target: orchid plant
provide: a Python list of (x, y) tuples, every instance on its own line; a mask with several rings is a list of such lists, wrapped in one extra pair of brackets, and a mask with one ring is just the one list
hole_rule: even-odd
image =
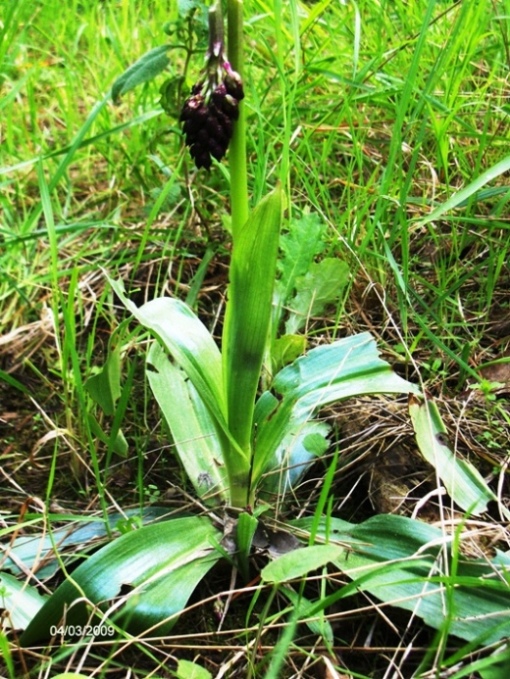
[[(420, 400), (420, 388), (398, 376), (379, 356), (375, 341), (368, 332), (318, 346), (286, 363), (271, 361), (278, 340), (302, 347), (298, 321), (288, 325), (294, 331), (277, 338), (285, 308), (296, 288), (296, 272), (286, 274), (286, 280), (277, 282), (284, 195), (279, 185), (252, 210), (248, 209), (245, 120), (243, 92), (243, 1), (228, 0), (228, 57), (224, 41), (221, 4), (217, 1), (210, 10), (210, 38), (204, 71), (182, 108), (183, 134), (197, 167), (209, 169), (220, 161), (229, 146), (231, 197), (232, 250), (225, 319), (220, 347), (193, 310), (177, 298), (157, 298), (137, 308), (117, 281), (110, 284), (131, 315), (154, 337), (146, 358), (148, 381), (170, 431), (175, 450), (202, 507), (209, 508), (210, 514), (168, 519), (127, 532), (93, 554), (71, 574), (38, 611), (21, 639), (27, 645), (47, 636), (53, 625), (83, 623), (91, 614), (116, 626), (140, 633), (165, 633), (173, 626), (197, 584), (219, 560), (226, 558), (247, 575), (254, 536), (260, 541), (262, 520), (285, 501), (285, 495), (296, 488), (308, 468), (329, 447), (327, 424), (315, 418), (320, 408), (355, 396), (380, 393), (411, 394), (412, 414), (421, 447), (448, 461), (451, 492), (463, 508), (477, 515), (494, 496), (472, 468), (459, 470), (446, 445), (437, 436), (442, 426), (435, 410)], [(443, 613), (440, 581), (427, 581), (444, 547), (441, 531), (400, 516), (379, 517), (358, 526), (336, 519), (325, 522), (319, 510), (314, 518), (287, 523), (288, 547), (283, 555), (264, 531), (266, 554), (278, 558), (261, 573), (266, 583), (282, 584), (330, 561), (347, 573), (364, 589), (385, 601), (400, 600), (403, 607), (416, 611), (432, 625), (439, 626)], [(157, 47), (133, 66), (114, 86), (115, 97), (159, 72), (166, 64), (165, 50)], [(472, 640), (478, 632), (460, 620), (455, 633)], [(326, 602), (308, 605), (302, 616), (309, 618), (334, 600), (333, 594)], [(490, 630), (495, 640), (510, 631), (507, 624)], [(426, 582), (428, 606), (418, 607)], [(421, 556), (408, 569), (405, 559), (420, 552)], [(456, 591), (456, 605), (470, 592)], [(296, 592), (287, 587), (288, 599), (295, 603)], [(380, 568), (385, 562), (394, 564), (388, 571)], [(477, 603), (483, 608), (487, 602), (482, 596)], [(465, 609), (474, 616), (473, 602)], [(281, 363), (275, 375), (271, 366)]]

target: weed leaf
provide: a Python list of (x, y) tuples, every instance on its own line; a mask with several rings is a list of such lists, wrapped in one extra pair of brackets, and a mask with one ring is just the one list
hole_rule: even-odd
[(261, 574), (263, 580), (270, 583), (279, 584), (298, 578), (302, 577), (311, 571), (314, 571), (339, 558), (344, 552), (343, 548), (337, 545), (314, 545), (300, 548), (285, 554), (268, 564), (262, 569)]
[(483, 188), (489, 182), (506, 173), (510, 170), (510, 155), (507, 155), (504, 159), (492, 166), (462, 189), (455, 193), (447, 200), (438, 206), (428, 215), (419, 221), (422, 225), (443, 217), (445, 213), (455, 208), (466, 204), (466, 201)]
[(477, 469), (467, 461), (455, 456), (447, 444), (446, 431), (435, 402), (428, 400), (423, 401), (411, 396), (409, 408), (411, 419), (415, 430), (418, 447), (425, 460), (433, 467), (444, 484), (451, 499), (463, 510), (475, 516), (479, 516), (487, 510), (487, 502), (498, 499), (490, 489)]
[(111, 90), (112, 99), (115, 103), (119, 103), (121, 96), (141, 84), (151, 80), (161, 73), (168, 67), (170, 60), (167, 54), (170, 45), (163, 45), (150, 50), (127, 69), (114, 83)]
[(338, 299), (343, 289), (347, 285), (350, 275), (349, 267), (346, 262), (335, 258), (326, 258), (320, 261), (312, 263), (308, 272), (296, 280), (296, 294), (288, 303), (290, 314), (285, 324), (285, 333), (290, 334), (298, 332), (310, 317), (320, 315), (328, 305), (335, 303)]
[(120, 378), (121, 374), (120, 345), (113, 350), (110, 351), (102, 369), (96, 374), (89, 377), (85, 383), (85, 387), (91, 397), (100, 407), (106, 415), (113, 417), (115, 413), (115, 403), (120, 398), (121, 390)]
[(308, 272), (316, 256), (322, 252), (325, 246), (322, 236), (327, 228), (316, 213), (308, 213), (298, 220), (291, 221), (288, 232), (282, 235), (280, 247), (282, 254), (278, 262), (279, 277), (276, 288), (278, 298), (284, 303), (290, 298), (295, 287), (298, 277), (303, 276)]
[(212, 679), (212, 675), (209, 671), (197, 664), (191, 661), (183, 659), (179, 659), (177, 669), (175, 675), (177, 679)]

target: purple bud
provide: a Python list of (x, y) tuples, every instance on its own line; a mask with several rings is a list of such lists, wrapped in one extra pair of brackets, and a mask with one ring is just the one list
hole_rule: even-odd
[(221, 124), (219, 120), (215, 117), (211, 115), (207, 120), (206, 127), (207, 131), (211, 138), (215, 139), (223, 145), (227, 146), (231, 136), (228, 131)]
[(219, 83), (212, 93), (212, 100), (217, 106), (221, 108), (221, 103), (224, 98), (227, 94), (227, 89), (224, 83)]
[(199, 94), (190, 97), (186, 100), (184, 104), (181, 112), (180, 119), (182, 121), (201, 115), (200, 111), (205, 108), (204, 103), (204, 99), (203, 95)]
[(226, 87), (227, 93), (233, 96), (237, 101), (241, 101), (244, 97), (244, 94), (242, 80), (240, 74), (233, 70), (228, 61), (222, 64), (226, 74), (224, 81)]
[(226, 147), (224, 147), (217, 141), (210, 139), (209, 142), (209, 152), (215, 159), (220, 160), (224, 156), (226, 151)]
[(212, 163), (210, 155), (207, 149), (205, 149), (197, 144), (195, 144), (190, 147), (190, 153), (194, 160), (197, 168), (205, 167), (206, 169), (210, 168)]

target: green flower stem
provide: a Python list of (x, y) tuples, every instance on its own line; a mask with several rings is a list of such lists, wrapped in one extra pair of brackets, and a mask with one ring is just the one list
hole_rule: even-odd
[(209, 24), (209, 47), (208, 51), (210, 56), (219, 57), (223, 50), (224, 36), (223, 13), (222, 14), (221, 2), (216, 2), (209, 10), (208, 20)]
[[(239, 104), (239, 117), (235, 124), (229, 150), (229, 158), (231, 185), (231, 221), (232, 235), (234, 244), (247, 220), (249, 215), (247, 176), (246, 145), (246, 125), (244, 104), (242, 100)], [(228, 58), (233, 69), (243, 77), (243, 0), (228, 0), (227, 16), (228, 20)]]

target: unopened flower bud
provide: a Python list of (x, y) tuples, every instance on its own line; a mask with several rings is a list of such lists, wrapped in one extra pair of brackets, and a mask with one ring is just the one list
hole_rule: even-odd
[(207, 53), (207, 63), (202, 73), (202, 77), (191, 89), (191, 94), (185, 102), (180, 115), (186, 142), (197, 167), (210, 167), (213, 159), (220, 160), (226, 153), (233, 132), (233, 123), (239, 117), (239, 103), (244, 97), (242, 82), (240, 75), (232, 69), (224, 51), (223, 42), (223, 25), (220, 12), (215, 4), (209, 14), (209, 49)]

